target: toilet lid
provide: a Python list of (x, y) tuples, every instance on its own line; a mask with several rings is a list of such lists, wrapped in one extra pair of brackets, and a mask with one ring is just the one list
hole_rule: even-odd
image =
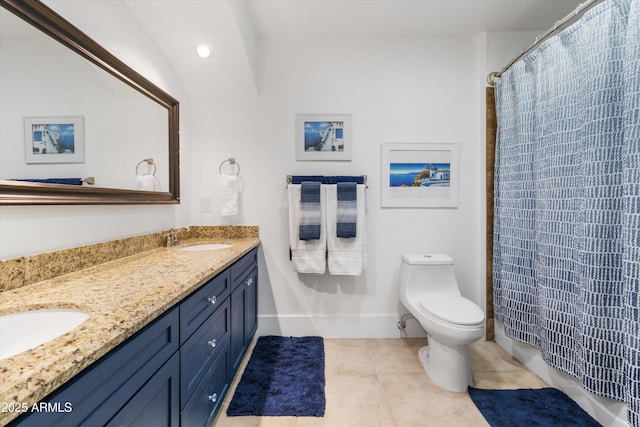
[(448, 322), (461, 325), (472, 325), (480, 323), (484, 321), (484, 314), (480, 308), (473, 302), (459, 295), (441, 294), (432, 294), (424, 296), (420, 299), (420, 307), (426, 312), (436, 317)]

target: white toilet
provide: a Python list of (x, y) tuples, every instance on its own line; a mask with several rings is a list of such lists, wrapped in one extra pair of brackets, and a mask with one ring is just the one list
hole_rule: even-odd
[(418, 356), (426, 372), (433, 382), (444, 389), (455, 392), (465, 392), (472, 383), (468, 345), (480, 339), (484, 334), (484, 313), (475, 303), (461, 296), (455, 276), (452, 257), (442, 254), (404, 254), (402, 258), (400, 273), (400, 300), (427, 333), (428, 345), (419, 350)]

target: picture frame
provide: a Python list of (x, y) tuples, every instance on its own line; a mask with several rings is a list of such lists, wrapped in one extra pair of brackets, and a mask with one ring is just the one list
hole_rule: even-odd
[(296, 117), (296, 135), (295, 139), (296, 147), (296, 160), (301, 161), (351, 161), (352, 144), (350, 136), (351, 130), (351, 119), (349, 114), (298, 114)]
[(382, 143), (381, 148), (381, 207), (437, 208), (457, 208), (460, 170), (458, 160), (458, 145), (454, 143)]
[(67, 117), (24, 117), (24, 123), (26, 164), (51, 163), (84, 163), (84, 123), (83, 116), (69, 116)]

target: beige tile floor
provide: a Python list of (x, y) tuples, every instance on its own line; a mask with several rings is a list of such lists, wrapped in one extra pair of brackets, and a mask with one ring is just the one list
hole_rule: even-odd
[[(486, 422), (466, 393), (455, 393), (442, 390), (430, 381), (417, 358), (417, 350), (427, 342), (423, 339), (325, 339), (325, 378), (326, 408), (324, 417), (226, 417), (226, 409), (241, 375), (237, 376), (215, 422), (215, 427), (362, 427), (487, 426)], [(470, 347), (472, 369), (475, 386), (482, 388), (530, 388), (547, 387), (546, 383), (523, 366), (495, 343), (480, 341)]]

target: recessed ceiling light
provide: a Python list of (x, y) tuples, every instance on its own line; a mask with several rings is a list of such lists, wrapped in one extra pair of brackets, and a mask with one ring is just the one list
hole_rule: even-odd
[(212, 57), (212, 53), (211, 49), (207, 46), (203, 45), (197, 47), (196, 52), (200, 57), (206, 59)]

